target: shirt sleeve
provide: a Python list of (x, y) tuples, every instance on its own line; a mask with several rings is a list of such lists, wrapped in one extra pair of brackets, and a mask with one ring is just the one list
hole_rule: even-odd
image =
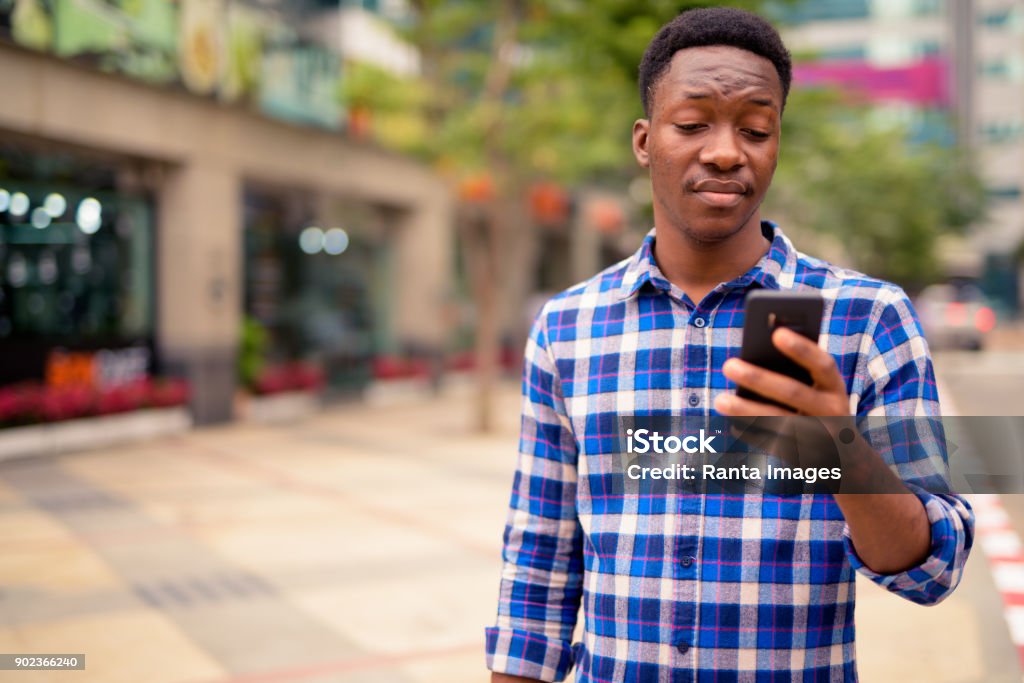
[(582, 533), (576, 510), (578, 449), (566, 411), (561, 385), (545, 328), (546, 306), (533, 326), (526, 348), (523, 375), (522, 415), (518, 462), (513, 482), (509, 514), (504, 534), (503, 564), (496, 625), (486, 630), (487, 667), (493, 671), (548, 681), (562, 681), (575, 663), (571, 641), (582, 592)]
[[(889, 433), (888, 449), (880, 449), (880, 453), (898, 473), (912, 493), (921, 500), (930, 524), (931, 541), (929, 556), (920, 565), (895, 574), (880, 574), (869, 569), (858, 556), (851, 540), (848, 526), (844, 528), (844, 541), (851, 564), (859, 572), (886, 589), (918, 604), (933, 605), (948, 597), (958, 584), (973, 543), (974, 531), (974, 513), (967, 501), (954, 493), (937, 493), (933, 478), (943, 470), (925, 461), (939, 455), (945, 465), (946, 452), (939, 420), (941, 416), (932, 361), (915, 310), (903, 291), (897, 288), (888, 301), (882, 300), (882, 309), (870, 340), (865, 371), (869, 378), (869, 384), (858, 405), (857, 414), (871, 421), (883, 418), (889, 427), (880, 431)], [(901, 444), (909, 439), (891, 437), (913, 428), (917, 445), (906, 450)], [(935, 439), (922, 447), (920, 439)], [(920, 428), (920, 424), (931, 425), (936, 429)]]

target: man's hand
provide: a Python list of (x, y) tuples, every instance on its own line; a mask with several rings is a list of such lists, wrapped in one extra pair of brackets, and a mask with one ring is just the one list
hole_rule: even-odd
[[(856, 429), (852, 429), (854, 440), (837, 440), (839, 435), (832, 433), (833, 443), (842, 443), (843, 478), (854, 481), (861, 488), (871, 488), (881, 491), (906, 491), (900, 494), (833, 494), (850, 529), (851, 539), (862, 561), (872, 570), (881, 574), (892, 574), (916, 566), (928, 556), (931, 544), (929, 521), (922, 502), (909, 492), (880, 456), (862, 437)], [(823, 417), (850, 417), (849, 397), (841, 374), (832, 356), (813, 342), (789, 329), (779, 328), (773, 332), (772, 341), (781, 352), (808, 371), (813, 381), (812, 386), (735, 358), (730, 359), (722, 366), (725, 376), (738, 384), (790, 407), (791, 410), (723, 393), (716, 398), (715, 407), (722, 415), (740, 417), (804, 415)], [(844, 420), (823, 420), (832, 432), (843, 426)]]
[[(842, 431), (848, 428), (850, 434), (854, 433), (855, 424), (849, 413), (849, 402), (844, 381), (831, 355), (805, 337), (785, 328), (779, 328), (773, 333), (772, 341), (783, 353), (808, 370), (813, 382), (812, 386), (737, 358), (729, 359), (722, 368), (727, 378), (768, 398), (776, 400), (790, 408), (739, 397), (733, 393), (718, 396), (715, 405), (719, 412), (734, 419), (732, 423), (740, 439), (749, 446), (775, 456), (792, 466), (801, 467), (832, 467), (840, 464), (836, 445)], [(820, 421), (804, 418), (786, 419), (795, 415), (831, 418)], [(755, 416), (761, 419), (747, 421), (742, 418)]]
[(809, 371), (814, 386), (808, 386), (797, 380), (762, 368), (737, 358), (730, 358), (722, 367), (727, 378), (766, 397), (791, 407), (788, 411), (777, 406), (739, 397), (734, 394), (720, 394), (716, 400), (715, 407), (722, 415), (739, 416), (782, 416), (796, 414), (816, 416), (849, 416), (849, 401), (844, 381), (831, 355), (809, 339), (787, 328), (777, 328), (772, 335), (772, 341), (782, 353)]
[(537, 679), (532, 679), (516, 676), (500, 673), (492, 672), (491, 677), (491, 683), (543, 683)]

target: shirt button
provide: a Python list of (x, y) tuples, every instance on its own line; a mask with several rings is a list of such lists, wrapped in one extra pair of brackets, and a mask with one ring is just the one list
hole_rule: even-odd
[(691, 407), (697, 407), (700, 403), (700, 399), (697, 394), (693, 393), (688, 397), (688, 402)]
[(706, 322), (705, 318), (701, 317), (696, 317), (693, 322), (696, 327), (701, 328), (705, 327)]
[(684, 642), (680, 642), (675, 645), (679, 653), (685, 655), (689, 651), (690, 647), (689, 643)]
[(680, 563), (682, 567), (687, 568), (693, 565), (695, 558), (688, 556), (686, 556), (680, 559)]

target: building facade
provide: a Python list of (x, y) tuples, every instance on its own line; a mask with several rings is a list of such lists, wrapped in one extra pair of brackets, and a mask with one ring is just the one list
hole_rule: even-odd
[(991, 199), (989, 217), (972, 228), (965, 242), (948, 251), (948, 274), (975, 276), (1006, 315), (1020, 314), (1022, 282), (1019, 259), (1024, 243), (1024, 95), (1024, 0), (818, 0), (779, 8), (785, 36), (798, 61), (794, 76), (798, 83), (828, 82), (856, 87), (872, 100), (879, 116), (906, 123), (914, 137), (922, 141), (965, 145), (976, 158)]
[[(344, 105), (337, 98), (339, 59), (296, 36), (279, 42), (246, 43), (248, 32), (274, 23), (243, 2), (124, 3), (123, 12), (100, 11), (93, 16), (61, 16), (61, 8), (88, 6), (69, 2), (52, 7), (20, 1), (4, 5), (0, 18), (0, 154), (0, 266), (4, 275), (0, 303), (0, 382), (45, 378), (56, 354), (78, 350), (119, 354), (152, 372), (185, 377), (191, 382), (193, 414), (200, 423), (229, 419), (237, 381), (236, 360), (243, 320), (255, 320), (270, 333), (270, 356), (316, 361), (340, 389), (357, 385), (371, 356), (408, 345), (439, 346), (447, 335), (441, 310), (451, 285), (452, 206), (448, 189), (430, 170), (401, 156), (346, 138)], [(238, 25), (226, 22), (232, 10), (247, 18)], [(211, 26), (222, 32), (217, 40), (205, 45)]]

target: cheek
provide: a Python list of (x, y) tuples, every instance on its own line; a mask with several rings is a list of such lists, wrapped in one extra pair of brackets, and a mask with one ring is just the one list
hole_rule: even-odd
[(657, 182), (658, 179), (671, 175), (674, 171), (674, 164), (672, 159), (664, 154), (652, 151), (649, 157), (652, 182)]
[(761, 175), (768, 177), (773, 175), (778, 163), (778, 149), (766, 152), (759, 158), (758, 167)]
[(660, 174), (667, 174), (680, 173), (684, 163), (683, 156), (678, 149), (665, 145), (661, 145), (654, 148), (650, 154), (651, 167), (657, 169)]

